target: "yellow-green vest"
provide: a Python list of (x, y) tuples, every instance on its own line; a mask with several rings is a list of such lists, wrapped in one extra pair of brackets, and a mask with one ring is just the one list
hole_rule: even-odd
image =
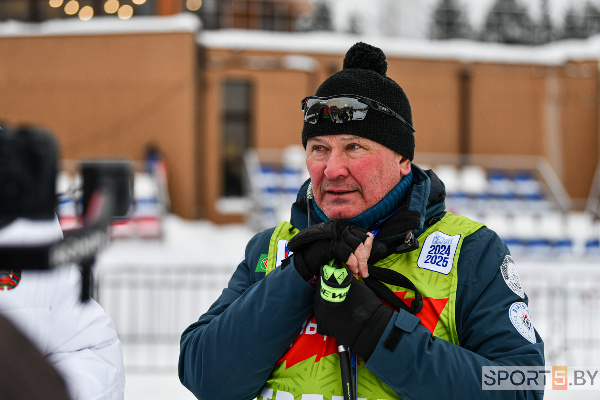
[[(484, 225), (447, 212), (441, 220), (426, 230), (418, 237), (419, 248), (408, 253), (391, 255), (375, 264), (380, 267), (392, 269), (401, 273), (411, 280), (422, 294), (424, 303), (423, 308), (417, 316), (421, 318), (421, 324), (431, 331), (433, 335), (459, 346), (455, 320), (455, 308), (457, 285), (457, 266), (463, 240)], [(342, 387), (336, 339), (317, 334), (315, 320), (312, 316), (303, 326), (297, 338), (279, 362), (266, 383), (258, 400), (342, 400)], [(367, 400), (400, 399), (393, 391), (368, 370), (360, 359), (357, 370), (358, 378), (358, 399)], [(267, 273), (276, 268), (278, 248), (281, 256), (281, 249), (299, 230), (287, 222), (283, 222), (275, 229), (270, 241), (267, 264)], [(411, 291), (398, 286), (386, 285), (409, 305), (414, 295)]]

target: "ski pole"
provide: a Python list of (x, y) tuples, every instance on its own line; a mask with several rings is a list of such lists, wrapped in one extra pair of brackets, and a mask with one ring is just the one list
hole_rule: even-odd
[(344, 400), (356, 400), (355, 394), (353, 389), (352, 378), (351, 366), (350, 359), (350, 355), (347, 347), (343, 345), (338, 345), (338, 353), (340, 360), (340, 365), (342, 381), (342, 386), (343, 396)]

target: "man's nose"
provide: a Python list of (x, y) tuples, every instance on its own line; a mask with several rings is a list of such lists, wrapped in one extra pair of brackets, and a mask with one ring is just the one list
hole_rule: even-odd
[(326, 168), (325, 169), (324, 174), (328, 179), (333, 180), (343, 177), (348, 176), (347, 162), (346, 158), (341, 151), (333, 150), (327, 160)]

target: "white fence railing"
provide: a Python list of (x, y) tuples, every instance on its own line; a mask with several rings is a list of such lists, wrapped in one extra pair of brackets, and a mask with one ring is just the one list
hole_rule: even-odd
[(519, 271), (523, 285), (528, 296), (534, 325), (544, 340), (546, 361), (547, 365), (597, 365), (600, 361), (600, 297), (600, 260), (589, 259), (576, 264), (571, 261), (557, 262), (523, 263)]
[(182, 332), (205, 312), (226, 287), (234, 268), (219, 268), (206, 266), (190, 267), (167, 266), (161, 267), (151, 266), (137, 267), (131, 265), (99, 271), (96, 278), (96, 298), (112, 318), (123, 346), (125, 363), (128, 370), (144, 372), (152, 371), (173, 370), (177, 365), (179, 350), (179, 342)]
[[(98, 271), (96, 282), (96, 297), (113, 320), (124, 348), (125, 363), (128, 370), (142, 372), (175, 370), (178, 362), (180, 334), (192, 323), (214, 302), (228, 282), (234, 267), (189, 266), (139, 267), (130, 265)], [(517, 267), (524, 287), (529, 299), (533, 322), (544, 340), (547, 365), (598, 365), (600, 361), (600, 269), (600, 263), (592, 261), (583, 262), (517, 262)]]

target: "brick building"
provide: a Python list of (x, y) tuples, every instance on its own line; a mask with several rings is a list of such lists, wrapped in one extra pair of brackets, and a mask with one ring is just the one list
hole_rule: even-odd
[[(359, 37), (313, 33), (276, 33), (260, 31), (206, 31), (191, 14), (168, 17), (138, 17), (124, 24), (107, 19), (60, 24), (50, 21), (34, 26), (0, 25), (0, 91), (0, 121), (41, 124), (51, 129), (59, 139), (64, 159), (117, 156), (140, 161), (149, 142), (156, 145), (164, 154), (169, 167), (169, 182), (174, 212), (186, 218), (206, 218), (219, 223), (240, 221), (244, 215), (224, 211), (218, 207), (219, 199), (240, 195), (239, 182), (227, 175), (239, 173), (242, 153), (247, 148), (280, 149), (299, 143), (302, 123), (300, 100), (313, 92), (327, 76), (341, 68), (344, 53)], [(542, 157), (548, 161), (573, 199), (586, 199), (599, 161), (598, 43), (592, 39), (575, 43), (524, 48), (476, 43), (417, 42), (388, 38), (364, 39), (382, 48), (388, 56), (388, 75), (402, 85), (411, 101), (417, 144), (415, 162), (430, 162), (430, 154), (463, 154), (475, 156), (509, 155)]]

